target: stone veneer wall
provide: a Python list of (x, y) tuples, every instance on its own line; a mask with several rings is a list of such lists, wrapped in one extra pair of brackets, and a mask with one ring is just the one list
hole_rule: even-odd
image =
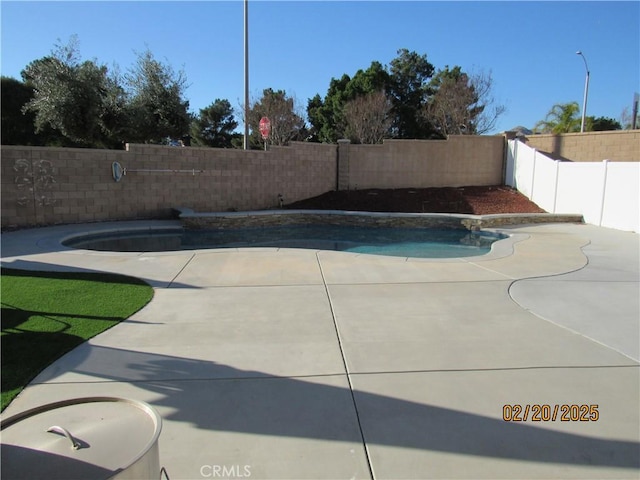
[(350, 226), (384, 227), (427, 228), (452, 228), (472, 230), (512, 225), (536, 223), (583, 223), (582, 214), (550, 214), (546, 213), (526, 214), (506, 214), (486, 215), (401, 213), (324, 211), (318, 210), (291, 210), (264, 212), (197, 213), (193, 212), (188, 209), (177, 210), (184, 228), (195, 230), (216, 228), (221, 229), (256, 228), (280, 225), (327, 225)]
[(526, 137), (525, 143), (532, 148), (548, 154), (554, 158), (580, 162), (586, 162), (608, 160), (622, 162), (640, 162), (640, 130), (633, 130), (574, 133), (555, 135), (550, 134), (530, 135)]

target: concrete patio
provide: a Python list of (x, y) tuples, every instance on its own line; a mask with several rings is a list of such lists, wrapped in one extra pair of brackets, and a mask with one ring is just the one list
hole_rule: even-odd
[[(324, 251), (264, 248), (135, 254), (66, 250), (58, 241), (75, 231), (105, 228), (105, 223), (18, 231), (2, 235), (2, 266), (41, 270), (82, 270), (124, 273), (145, 279), (156, 288), (153, 302), (132, 317), (74, 350), (42, 372), (3, 413), (5, 417), (41, 404), (69, 398), (100, 395), (119, 396), (146, 401), (156, 408), (165, 421), (160, 439), (161, 462), (172, 479), (227, 478), (277, 479), (576, 478), (638, 478), (640, 474), (640, 235), (579, 224), (528, 225), (499, 229), (514, 235), (485, 256), (446, 260), (420, 260)], [(503, 421), (503, 405), (598, 405), (598, 421)], [(135, 222), (142, 228), (153, 227), (156, 222)]]

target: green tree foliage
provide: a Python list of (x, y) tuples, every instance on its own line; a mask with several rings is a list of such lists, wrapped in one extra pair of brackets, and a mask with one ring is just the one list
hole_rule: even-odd
[(406, 49), (400, 49), (396, 58), (391, 61), (389, 66), (390, 82), (387, 90), (393, 107), (394, 121), (392, 128), (393, 138), (410, 139), (418, 139), (431, 138), (435, 132), (423, 113), (429, 98), (433, 92), (429, 81), (434, 73), (434, 66), (428, 62), (426, 55), (420, 55)]
[(348, 100), (346, 92), (347, 85), (352, 79), (346, 74), (339, 79), (331, 79), (329, 88), (324, 99), (317, 95), (310, 99), (307, 106), (307, 115), (312, 126), (311, 133), (313, 139), (325, 143), (334, 143), (339, 139), (344, 137), (344, 126), (343, 111), (344, 105)]
[(622, 128), (621, 124), (617, 120), (610, 118), (601, 116), (596, 118), (594, 117), (587, 117), (586, 119), (590, 125), (590, 131), (602, 131), (621, 130)]
[(575, 132), (579, 132), (581, 127), (581, 119), (579, 116), (580, 109), (577, 101), (564, 104), (555, 104), (547, 114), (544, 120), (542, 120), (534, 126), (534, 131), (538, 133), (550, 133), (557, 134)]
[(249, 110), (249, 123), (251, 131), (250, 142), (252, 148), (259, 148), (263, 143), (259, 129), (259, 123), (261, 118), (265, 116), (269, 118), (271, 125), (271, 132), (269, 138), (269, 143), (273, 145), (286, 145), (291, 141), (300, 141), (305, 139), (307, 135), (307, 131), (303, 117), (298, 113), (294, 98), (288, 96), (284, 90), (275, 91), (270, 88), (263, 90), (263, 95), (259, 100), (255, 101)]
[(346, 97), (349, 101), (363, 95), (366, 95), (386, 89), (390, 82), (390, 77), (383, 65), (376, 61), (373, 61), (367, 70), (358, 70), (351, 80), (347, 84), (345, 90)]
[(312, 138), (317, 141), (333, 143), (348, 136), (345, 109), (346, 104), (358, 98), (384, 91), (391, 106), (390, 114), (379, 118), (385, 122), (391, 119), (391, 127), (384, 136), (398, 138), (432, 138), (436, 133), (423, 113), (432, 90), (429, 80), (433, 74), (434, 68), (427, 60), (426, 56), (404, 49), (398, 51), (398, 56), (386, 67), (374, 60), (368, 69), (358, 71), (352, 78), (345, 74), (339, 79), (332, 79), (327, 93), (323, 99), (318, 95), (309, 100), (307, 107), (307, 114), (312, 127)]
[(191, 122), (191, 135), (195, 146), (198, 145), (221, 148), (229, 148), (233, 146), (232, 140), (240, 135), (233, 132), (239, 124), (235, 119), (233, 114), (233, 110), (228, 100), (216, 99), (212, 104), (200, 110), (199, 115)]
[(171, 66), (163, 64), (154, 58), (152, 52), (148, 50), (138, 55), (136, 64), (125, 77), (129, 91), (130, 98), (129, 102), (130, 140), (147, 143), (159, 143), (167, 137), (176, 138), (181, 138), (189, 132), (190, 118), (188, 110), (189, 104), (183, 97), (187, 87), (185, 74), (181, 71), (175, 74)]
[(101, 119), (103, 125), (109, 137), (109, 145), (113, 148), (123, 148), (125, 143), (132, 141), (130, 134), (131, 127), (130, 123), (131, 111), (128, 94), (123, 86), (121, 78), (115, 66), (114, 70), (108, 74), (105, 80), (106, 91), (103, 99), (104, 103), (104, 109)]
[(35, 120), (35, 112), (26, 110), (26, 105), (33, 99), (35, 94), (33, 86), (21, 81), (8, 77), (2, 77), (1, 92), (2, 96), (1, 103), (2, 114), (1, 125), (2, 131), (0, 139), (4, 145), (58, 146), (77, 146), (77, 144), (66, 137), (49, 125), (43, 125), (40, 131), (36, 133)]
[(307, 106), (307, 113), (311, 126), (311, 136), (314, 141), (329, 143), (335, 143), (338, 139), (350, 137), (347, 131), (347, 122), (345, 118), (345, 106), (359, 97), (376, 94), (381, 91), (385, 91), (389, 82), (389, 75), (381, 63), (373, 61), (367, 70), (358, 70), (352, 78), (345, 74), (339, 79), (332, 79), (326, 95), (324, 99), (317, 95), (310, 99)]
[(0, 89), (1, 97), (0, 103), (1, 111), (1, 140), (3, 145), (39, 145), (40, 141), (35, 133), (35, 116), (33, 112), (27, 112), (23, 113), (24, 106), (33, 99), (34, 95), (33, 88), (18, 80), (10, 77), (2, 76)]
[(329, 130), (329, 119), (324, 110), (324, 102), (322, 98), (318, 93), (315, 96), (308, 100), (306, 110), (310, 125), (309, 140), (313, 142), (333, 143), (333, 136), (326, 131)]
[[(23, 117), (17, 117), (13, 104), (23, 101), (25, 90), (6, 105), (11, 108), (3, 108), (3, 123), (17, 127), (26, 121), (32, 121), (36, 135), (35, 139), (12, 140), (12, 134), (3, 127), (9, 141), (15, 141), (60, 146), (76, 146), (106, 148), (121, 148), (125, 142), (160, 142), (167, 137), (180, 138), (188, 133), (191, 119), (188, 109), (188, 102), (183, 99), (186, 82), (183, 72), (175, 73), (172, 68), (154, 59), (149, 50), (138, 56), (137, 63), (125, 77), (120, 76), (116, 67), (111, 71), (93, 61), (80, 61), (77, 37), (73, 36), (67, 45), (56, 45), (51, 55), (32, 61), (22, 72), (24, 85), (31, 93), (22, 106)], [(18, 86), (7, 84), (10, 89), (16, 90)], [(11, 114), (13, 120), (4, 117)]]
[(24, 106), (24, 113), (31, 112), (35, 115), (34, 122), (36, 132), (43, 132), (49, 127), (58, 132), (72, 144), (79, 146), (110, 146), (113, 142), (112, 133), (109, 129), (108, 119), (113, 117), (114, 100), (119, 95), (113, 91), (115, 84), (107, 77), (107, 68), (92, 61), (80, 62), (77, 47), (77, 40), (73, 39), (65, 46), (57, 46), (52, 55), (31, 62), (21, 73), (26, 84), (34, 89), (34, 97)]

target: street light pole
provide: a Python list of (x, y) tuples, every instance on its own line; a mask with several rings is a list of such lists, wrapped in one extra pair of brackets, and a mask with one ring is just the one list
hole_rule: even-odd
[(249, 114), (249, 55), (248, 32), (248, 0), (244, 0), (244, 137), (243, 146), (244, 150), (248, 150), (249, 126), (248, 120)]
[(584, 93), (583, 104), (581, 124), (581, 132), (585, 132), (585, 124), (587, 104), (588, 91), (590, 74), (587, 64), (586, 58), (581, 51), (577, 51), (576, 54), (581, 56), (584, 62), (586, 71), (586, 75)]

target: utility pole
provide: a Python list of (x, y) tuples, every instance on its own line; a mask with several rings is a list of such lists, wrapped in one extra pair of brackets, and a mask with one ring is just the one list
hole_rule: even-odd
[(249, 129), (248, 116), (249, 118), (249, 54), (248, 31), (248, 0), (244, 0), (244, 138), (243, 147), (246, 151), (248, 149)]

